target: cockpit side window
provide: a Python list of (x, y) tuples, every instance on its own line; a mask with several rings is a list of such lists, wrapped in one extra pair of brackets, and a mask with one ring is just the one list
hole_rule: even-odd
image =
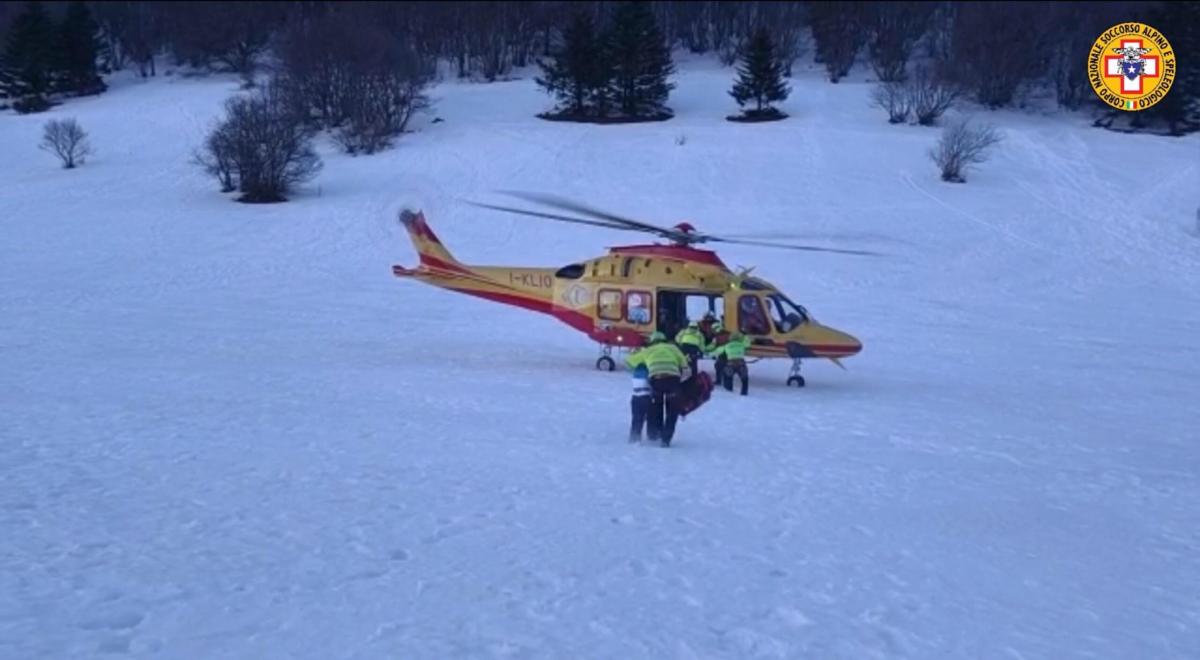
[(738, 330), (748, 335), (766, 335), (770, 333), (767, 317), (758, 296), (754, 295), (744, 295), (739, 298), (738, 305)]
[(810, 320), (809, 316), (804, 309), (796, 305), (781, 294), (773, 294), (768, 297), (768, 305), (777, 332), (786, 333), (791, 331)]

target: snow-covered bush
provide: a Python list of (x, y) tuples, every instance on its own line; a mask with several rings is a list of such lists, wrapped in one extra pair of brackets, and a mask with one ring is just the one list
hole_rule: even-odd
[(952, 182), (965, 182), (964, 172), (971, 165), (985, 162), (992, 147), (1002, 141), (1002, 136), (992, 127), (987, 125), (979, 126), (971, 125), (969, 118), (960, 118), (951, 122), (943, 129), (943, 133), (938, 145), (929, 152), (930, 157), (940, 169), (942, 180)]
[(84, 158), (93, 153), (87, 134), (74, 118), (59, 120), (51, 120), (44, 127), (43, 139), (39, 145), (41, 149), (54, 153), (62, 162), (64, 168), (71, 169), (84, 162)]

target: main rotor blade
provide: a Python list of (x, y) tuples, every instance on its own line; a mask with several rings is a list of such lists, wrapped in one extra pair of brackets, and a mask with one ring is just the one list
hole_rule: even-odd
[(733, 239), (704, 235), (700, 240), (704, 242), (716, 242), (747, 245), (780, 249), (785, 249), (802, 251), (825, 252), (865, 256), (882, 256), (882, 253), (862, 250), (853, 250), (812, 246), (771, 243), (760, 241)]
[(630, 227), (619, 224), (578, 218), (556, 214), (552, 214), (478, 202), (468, 201), (467, 203), (475, 206), (520, 215), (536, 217), (564, 222), (583, 224), (619, 230), (637, 231)]
[(677, 239), (683, 239), (686, 235), (679, 231), (671, 228), (666, 228), (620, 216), (584, 205), (570, 200), (546, 194), (517, 191), (500, 191), (506, 194), (562, 210), (569, 211), (589, 216), (609, 222), (621, 224), (638, 230), (656, 233), (666, 237)]

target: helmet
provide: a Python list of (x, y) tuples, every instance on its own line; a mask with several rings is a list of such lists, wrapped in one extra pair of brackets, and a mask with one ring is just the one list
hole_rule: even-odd
[(691, 328), (698, 328), (698, 322), (694, 320), (693, 320), (689, 322), (688, 327)]
[(665, 341), (666, 339), (665, 335), (659, 331), (655, 331), (650, 335), (648, 344), (653, 344)]
[(703, 318), (706, 320), (715, 320), (715, 316), (713, 312), (710, 311), (705, 313)]
[(723, 331), (723, 325), (718, 321), (713, 324), (712, 329), (713, 333), (719, 333)]

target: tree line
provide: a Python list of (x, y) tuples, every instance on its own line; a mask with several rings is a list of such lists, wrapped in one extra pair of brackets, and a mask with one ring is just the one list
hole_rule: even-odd
[[(1200, 129), (1200, 54), (1200, 2), (1033, 2), (1020, 5), (991, 1), (965, 3), (908, 1), (830, 2), (587, 1), (493, 2), (197, 2), (0, 2), (0, 92), (18, 112), (38, 112), (72, 95), (103, 93), (101, 74), (128, 68), (145, 77), (157, 76), (160, 63), (239, 75), (251, 93), (230, 99), (224, 116), (194, 157), (225, 191), (239, 191), (242, 201), (277, 201), (321, 168), (310, 138), (324, 130), (349, 154), (369, 154), (389, 147), (427, 101), (424, 91), (435, 78), (439, 62), (454, 76), (490, 81), (506, 78), (515, 68), (535, 65), (537, 83), (559, 103), (545, 118), (578, 121), (639, 121), (670, 118), (674, 48), (716, 54), (726, 65), (739, 64), (729, 95), (746, 110), (732, 121), (762, 121), (786, 117), (773, 104), (786, 98), (794, 64), (809, 59), (836, 85), (857, 67), (877, 83), (872, 98), (891, 122), (933, 125), (954, 104), (966, 99), (989, 108), (1022, 107), (1037, 94), (1050, 94), (1063, 109), (1094, 108), (1097, 125), (1118, 130), (1164, 129), (1176, 135)], [(1085, 65), (1092, 42), (1107, 26), (1133, 20), (1160, 27), (1172, 41), (1180, 67), (1170, 94), (1149, 110), (1127, 114), (1105, 108), (1090, 90)], [(946, 157), (950, 165), (978, 160)]]
[[(1107, 113), (1104, 120), (1129, 119), (1134, 129), (1163, 124), (1174, 134), (1200, 129), (1200, 67), (1186, 65), (1200, 57), (1200, 1), (1161, 2), (1101, 1), (1092, 3), (983, 1), (966, 3), (889, 0), (876, 1), (736, 2), (675, 0), (641, 3), (668, 47), (718, 55), (725, 64), (733, 64), (756, 32), (767, 31), (786, 76), (803, 55), (825, 68), (829, 82), (838, 83), (857, 65), (865, 66), (880, 83), (903, 83), (916, 64), (962, 91), (963, 96), (991, 108), (1020, 106), (1031, 93), (1049, 90), (1062, 108), (1100, 107), (1086, 79), (1087, 52), (1095, 38), (1108, 26), (1133, 19), (1160, 27), (1174, 43), (1181, 71), (1169, 97), (1148, 111), (1126, 115)], [(599, 33), (624, 3), (609, 0), (571, 1), (415, 1), (399, 3), (329, 1), (211, 3), (202, 1), (150, 2), (117, 1), (0, 3), (0, 27), (7, 36), (0, 71), (4, 81), (0, 93), (12, 98), (36, 98), (57, 92), (82, 93), (102, 91), (84, 61), (93, 54), (101, 72), (133, 67), (144, 76), (156, 75), (156, 59), (167, 57), (177, 64), (241, 74), (250, 81), (291, 28), (337, 14), (350, 14), (425, 57), (448, 62), (454, 75), (492, 81), (507, 77), (513, 69), (539, 63), (561, 46), (566, 33), (586, 18)], [(591, 81), (591, 96), (610, 97), (613, 86)], [(74, 15), (74, 37), (65, 38), (59, 16)], [(614, 101), (628, 109), (639, 103), (627, 93)], [(27, 18), (34, 6), (40, 7), (41, 18)], [(95, 26), (81, 18), (87, 12)]]
[(13, 99), (15, 108), (22, 113), (43, 111), (51, 107), (51, 96), (75, 96), (99, 94), (108, 88), (99, 75), (97, 63), (99, 44), (96, 24), (85, 2), (76, 1), (68, 3), (59, 16), (53, 16), (39, 3), (29, 3), (23, 12), (13, 17), (7, 30), (3, 50), (0, 54), (0, 95)]

